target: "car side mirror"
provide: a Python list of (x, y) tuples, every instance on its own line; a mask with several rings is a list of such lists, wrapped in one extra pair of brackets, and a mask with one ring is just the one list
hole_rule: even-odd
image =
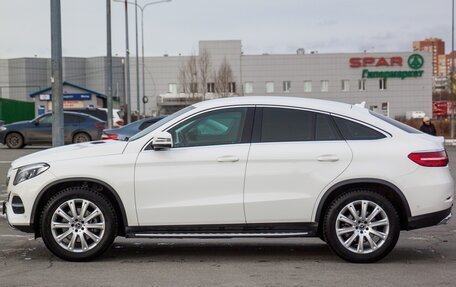
[(163, 149), (172, 148), (173, 144), (173, 142), (171, 134), (167, 132), (159, 132), (153, 139), (151, 145), (154, 150), (159, 150)]

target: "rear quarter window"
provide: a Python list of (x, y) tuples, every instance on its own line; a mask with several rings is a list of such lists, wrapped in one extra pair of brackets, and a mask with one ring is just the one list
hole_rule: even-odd
[(412, 127), (393, 119), (377, 113), (370, 111), (370, 114), (386, 122), (391, 125), (404, 131), (408, 133), (417, 134), (422, 133), (422, 132)]
[(345, 140), (372, 140), (381, 139), (386, 137), (385, 135), (369, 127), (359, 123), (346, 119), (338, 117), (333, 117), (337, 126)]

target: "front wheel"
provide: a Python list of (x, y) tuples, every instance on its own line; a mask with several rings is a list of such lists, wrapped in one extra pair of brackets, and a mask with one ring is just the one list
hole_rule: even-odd
[(9, 149), (19, 149), (23, 147), (24, 147), (24, 139), (22, 135), (16, 132), (12, 132), (6, 136), (5, 142)]
[(88, 261), (102, 254), (112, 243), (115, 237), (117, 230), (117, 224), (115, 211), (110, 202), (101, 194), (93, 190), (77, 187), (71, 187), (61, 191), (51, 198), (43, 210), (40, 223), (41, 233), (44, 242), (48, 249), (57, 256), (65, 260), (72, 261)]
[(333, 251), (339, 256), (345, 260), (356, 263), (368, 263), (377, 261), (385, 257), (394, 247), (398, 240), (400, 232), (400, 222), (396, 211), (391, 202), (379, 194), (366, 190), (358, 190), (344, 194), (333, 201), (326, 214), (323, 228), (327, 242)]

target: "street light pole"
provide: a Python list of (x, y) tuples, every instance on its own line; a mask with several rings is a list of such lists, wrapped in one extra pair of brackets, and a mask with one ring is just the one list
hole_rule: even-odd
[[(134, 2), (126, 1), (124, 2), (133, 5), (135, 5), (136, 9), (136, 56), (137, 90), (137, 105), (138, 113), (140, 113), (140, 107), (139, 74), (139, 69), (138, 36), (137, 13), (138, 7), (141, 11), (141, 23), (142, 45), (142, 94), (144, 99), (146, 97), (145, 92), (145, 76), (144, 43), (144, 10), (149, 6), (161, 3), (170, 2), (173, 0), (161, 0), (147, 3), (141, 7), (138, 3), (137, 5), (137, 0)], [(145, 102), (143, 104), (143, 116), (146, 112)], [(117, 2), (121, 2), (123, 0), (113, 0)]]
[(450, 77), (450, 91), (452, 100), (451, 103), (451, 122), (450, 120), (451, 128), (451, 138), (454, 139), (454, 105), (456, 101), (454, 99), (454, 89), (453, 85), (454, 79), (453, 81), (454, 75), (454, 0), (452, 0), (452, 50), (450, 56), (451, 54), (451, 64), (452, 62)]
[(113, 116), (112, 93), (113, 89), (112, 78), (112, 50), (111, 43), (112, 45), (111, 36), (111, 0), (106, 0), (107, 22), (107, 66), (108, 74), (106, 84), (107, 102), (108, 114), (107, 121), (107, 125), (108, 129), (111, 129), (113, 125)]
[[(141, 8), (141, 27), (142, 51), (142, 85), (143, 99), (147, 98), (146, 97), (145, 90), (145, 65), (144, 46), (144, 10), (145, 9)], [(144, 99), (143, 101), (143, 114), (144, 118), (146, 114), (146, 103)]]
[(130, 75), (130, 67), (129, 56), (130, 52), (129, 49), (129, 45), (128, 18), (128, 2), (129, 1), (125, 0), (125, 20), (126, 40), (126, 59), (125, 63), (126, 69), (126, 90), (127, 96), (126, 94), (127, 100), (127, 124), (131, 123), (131, 102)]
[(136, 36), (136, 83), (136, 88), (137, 94), (136, 92), (137, 104), (137, 109), (138, 117), (139, 119), (140, 109), (140, 86), (139, 67), (139, 57), (138, 46), (139, 48), (138, 41), (138, 7), (137, 0), (135, 0), (135, 16)]
[(51, 0), (51, 51), (52, 57), (51, 62), (52, 104), (52, 145), (55, 147), (64, 145), (64, 123), (63, 100), (63, 90), (62, 67), (62, 49), (61, 26), (61, 9), (60, 0)]

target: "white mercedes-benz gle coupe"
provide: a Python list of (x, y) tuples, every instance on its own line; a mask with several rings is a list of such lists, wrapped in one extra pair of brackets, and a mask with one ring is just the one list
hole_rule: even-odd
[(49, 250), (59, 257), (71, 261), (86, 261), (101, 255), (112, 243), (116, 236), (138, 238), (321, 237), (339, 257), (352, 262), (374, 262), (384, 257), (394, 248), (401, 230), (411, 230), (446, 222), (451, 216), (454, 187), (442, 138), (430, 136), (389, 118), (372, 112), (360, 106), (320, 100), (288, 97), (235, 97), (202, 102), (189, 106), (167, 117), (125, 141), (108, 140), (77, 144), (45, 150), (21, 158), (13, 162), (8, 174), (8, 200), (3, 204), (9, 225), (42, 238)]

